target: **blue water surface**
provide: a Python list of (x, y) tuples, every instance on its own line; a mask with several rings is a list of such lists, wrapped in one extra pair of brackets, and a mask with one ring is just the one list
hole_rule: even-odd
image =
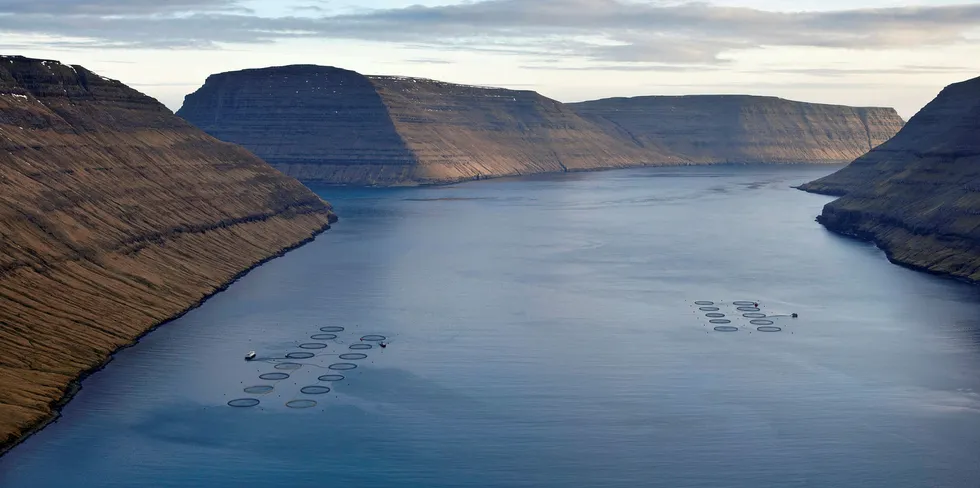
[[(442, 187), (406, 189), (317, 189), (335, 205), (342, 221), (314, 242), (259, 268), (202, 307), (152, 333), (88, 380), (59, 420), (0, 459), (0, 487), (15, 488), (291, 486), (296, 487), (965, 487), (980, 487), (980, 297), (979, 288), (894, 266), (873, 246), (829, 233), (813, 220), (828, 199), (789, 188), (833, 171), (833, 167), (718, 166), (668, 169), (656, 168), (486, 181)], [(388, 348), (373, 347), (349, 372), (326, 369), (365, 334), (387, 335)], [(782, 332), (761, 333), (730, 304), (735, 300), (759, 301), (766, 315), (800, 314), (771, 318)], [(285, 355), (312, 341), (328, 344), (297, 370), (275, 369)], [(714, 301), (739, 332), (715, 332), (695, 300)], [(325, 326), (345, 327), (336, 340), (311, 340)], [(225, 403), (236, 398), (259, 398), (255, 408), (231, 408)], [(327, 395), (304, 395), (299, 389), (312, 384), (332, 387)], [(249, 396), (243, 387), (274, 384), (273, 393)], [(319, 402), (311, 409), (291, 409), (285, 403), (306, 398)], [(292, 377), (275, 383), (257, 376), (282, 371)], [(318, 376), (340, 373), (345, 380), (323, 383)], [(248, 350), (258, 351), (260, 361), (244, 362)]]

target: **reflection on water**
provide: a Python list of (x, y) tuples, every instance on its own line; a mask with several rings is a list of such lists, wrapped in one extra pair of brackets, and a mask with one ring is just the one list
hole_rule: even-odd
[[(790, 189), (835, 168), (742, 166), (703, 168), (658, 168), (484, 181), (447, 187), (408, 189), (322, 189), (343, 220), (313, 243), (261, 267), (199, 309), (153, 333), (88, 381), (59, 421), (0, 460), (0, 487), (227, 486), (235, 481), (266, 486), (358, 486), (373, 487), (757, 486), (971, 487), (980, 479), (980, 297), (975, 287), (910, 271), (888, 263), (875, 247), (826, 232), (813, 219), (828, 198)], [(740, 331), (714, 332), (693, 301), (759, 300), (768, 316), (799, 312), (799, 319), (773, 318), (781, 333), (760, 333), (729, 306), (718, 306)], [(289, 371), (274, 368), (280, 361), (243, 362), (242, 354), (253, 349), (263, 358), (284, 358), (312, 341), (329, 346), (288, 360), (303, 366)], [(288, 372), (270, 393), (250, 395), (243, 389), (264, 384), (259, 374)], [(366, 333), (387, 335), (389, 347), (350, 351)], [(366, 354), (351, 371), (331, 371), (326, 367), (350, 352)], [(259, 407), (235, 409), (225, 404), (242, 396), (260, 398)], [(305, 398), (318, 401), (315, 408), (294, 411), (284, 404)], [(328, 385), (329, 393), (307, 396), (300, 391), (310, 385)], [(322, 327), (344, 327), (335, 338), (320, 336)]]

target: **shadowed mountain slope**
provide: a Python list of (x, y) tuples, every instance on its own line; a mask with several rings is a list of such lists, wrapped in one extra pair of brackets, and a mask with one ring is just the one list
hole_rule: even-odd
[(874, 241), (893, 261), (912, 267), (980, 282), (980, 77), (946, 87), (892, 139), (833, 174), (801, 186), (806, 191), (843, 196), (825, 206), (818, 220), (831, 230)]

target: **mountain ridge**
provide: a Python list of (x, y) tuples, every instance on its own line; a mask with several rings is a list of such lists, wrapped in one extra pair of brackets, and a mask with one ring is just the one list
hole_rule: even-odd
[(825, 205), (817, 220), (829, 229), (876, 243), (893, 262), (917, 269), (980, 283), (980, 198), (980, 77), (949, 85), (907, 123), (896, 136), (839, 171), (801, 186), (801, 190), (842, 197)]
[[(245, 146), (281, 170), (304, 181), (322, 184), (391, 185), (439, 184), (491, 177), (656, 165), (678, 165), (735, 162), (768, 162), (766, 157), (732, 158), (702, 154), (672, 142), (688, 134), (674, 134), (670, 137), (649, 137), (628, 123), (600, 110), (604, 101), (564, 104), (533, 91), (458, 84), (416, 77), (363, 75), (339, 68), (311, 65), (293, 65), (214, 74), (196, 91), (188, 96), (177, 114), (216, 137)], [(903, 122), (892, 109), (862, 109), (786, 101), (797, 106), (833, 107), (853, 112), (851, 119), (834, 133), (844, 142), (837, 153), (802, 152), (776, 162), (841, 162), (853, 159), (897, 130)], [(785, 147), (788, 139), (760, 123), (759, 139), (770, 147)], [(700, 116), (706, 128), (723, 114), (710, 107)], [(856, 114), (862, 110), (874, 111), (870, 124), (859, 121)], [(818, 127), (837, 115), (830, 113), (814, 125)], [(731, 131), (739, 122), (735, 120), (718, 130)], [(809, 134), (816, 131), (797, 127), (799, 133)], [(742, 96), (766, 101), (770, 97)]]
[(315, 237), (337, 219), (328, 203), (240, 147), (214, 139), (174, 115), (155, 99), (81, 67), (17, 56), (0, 56), (0, 273), (0, 452), (57, 416), (58, 407), (77, 389), (79, 378), (103, 365), (113, 352), (132, 343), (149, 330), (194, 307), (251, 268)]
[(904, 122), (894, 109), (878, 107), (859, 107), (795, 101), (777, 97), (746, 95), (697, 95), (621, 97), (569, 104), (576, 110), (593, 119), (613, 122), (642, 144), (653, 143), (694, 163), (743, 163), (848, 162), (884, 142), (900, 129)]

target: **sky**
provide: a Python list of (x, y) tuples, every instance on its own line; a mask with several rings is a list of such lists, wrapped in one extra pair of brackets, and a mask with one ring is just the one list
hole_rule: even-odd
[(701, 0), (133, 0), (0, 0), (0, 54), (17, 54), (79, 64), (102, 75), (119, 80), (160, 100), (173, 110), (212, 73), (287, 64), (321, 64), (355, 70), (362, 73), (426, 77), (452, 82), (533, 90), (565, 102), (620, 96), (733, 93), (777, 96), (796, 100), (863, 106), (890, 106), (908, 119), (946, 85), (980, 75), (980, 1), (936, 0)]

